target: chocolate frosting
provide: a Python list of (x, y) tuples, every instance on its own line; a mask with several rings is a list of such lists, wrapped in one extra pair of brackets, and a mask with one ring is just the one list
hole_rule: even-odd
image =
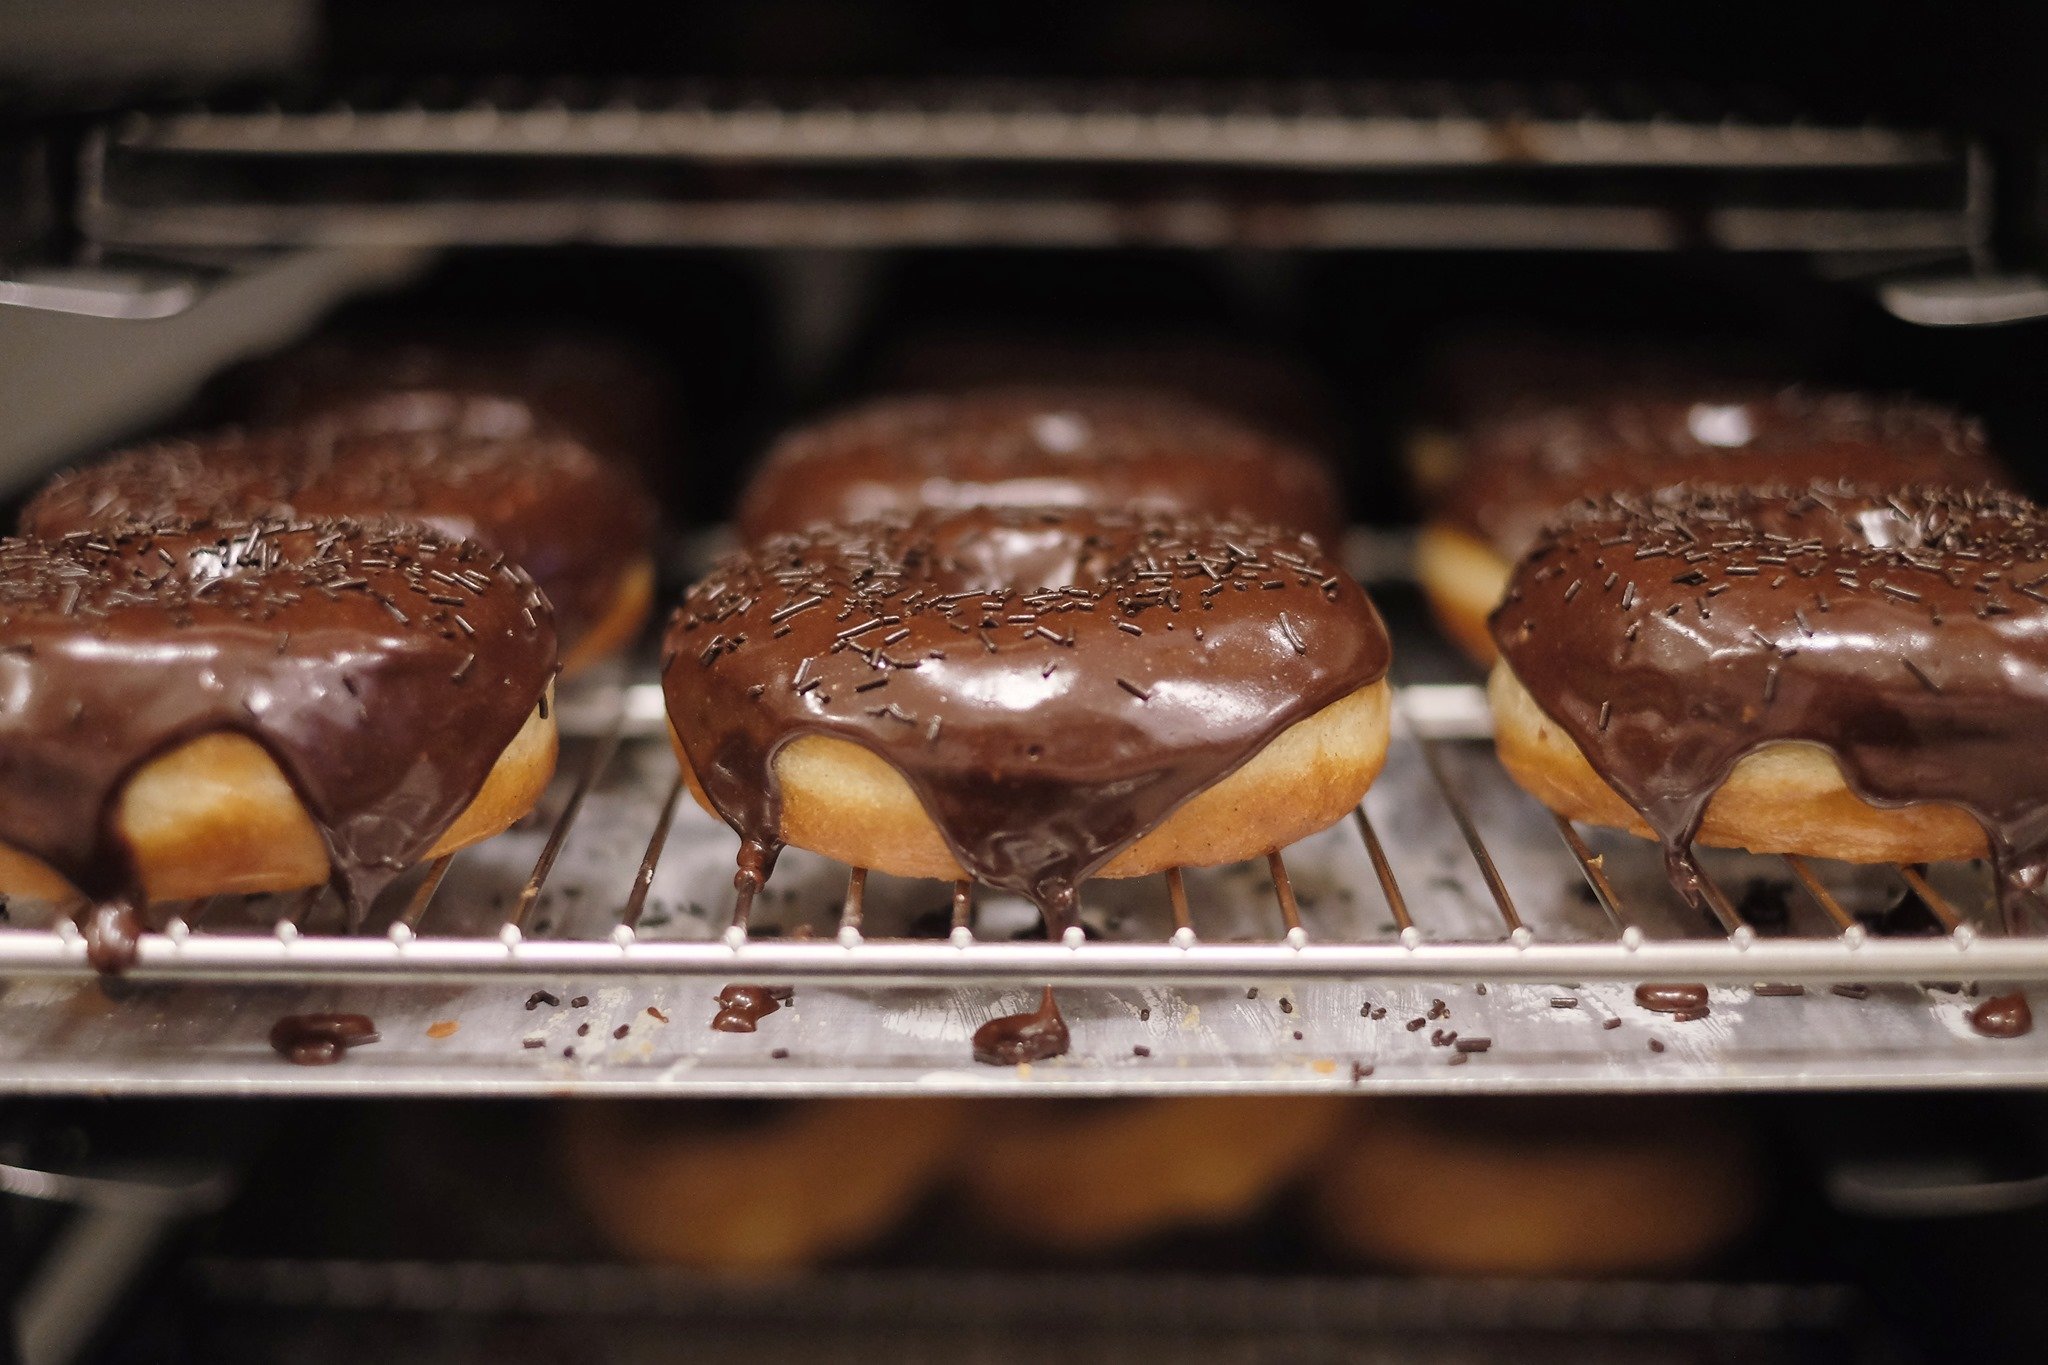
[(1197, 404), (1148, 392), (1074, 388), (998, 388), (883, 399), (786, 435), (770, 452), (750, 482), (737, 513), (738, 529), (749, 542), (823, 523), (976, 506), (1050, 506), (1232, 516), (1305, 530), (1332, 546), (1342, 529), (1343, 498), (1328, 467), (1309, 453)]
[(497, 554), (420, 531), (374, 531), (340, 521), (224, 523), (0, 542), (0, 842), (43, 859), (100, 907), (139, 910), (145, 891), (115, 823), (119, 793), (136, 770), (188, 740), (217, 731), (243, 734), (265, 748), (296, 791), (329, 852), (334, 883), (358, 915), (387, 880), (423, 855), (464, 810), (544, 694), (553, 670), (553, 621), (530, 581)]
[(1780, 391), (1726, 386), (1683, 392), (1646, 388), (1497, 419), (1471, 434), (1469, 466), (1438, 510), (1439, 517), (1494, 546), (1505, 558), (1519, 556), (1556, 512), (1581, 497), (1690, 481), (1764, 485), (1850, 478), (1881, 486), (1927, 481), (1962, 486), (2006, 481), (1977, 424), (1947, 410), (1913, 401), (1791, 389)]
[(479, 540), (503, 552), (527, 571), (552, 603), (565, 651), (612, 608), (623, 574), (648, 554), (651, 512), (631, 475), (567, 436), (546, 432), (523, 404), (489, 396), (454, 393), (389, 394), (317, 423), (252, 431), (230, 430), (134, 448), (56, 477), (33, 498), (22, 514), (22, 533), (47, 538), (76, 531), (216, 517), (349, 517), (371, 522), (412, 521), (450, 538)]
[(1699, 486), (1589, 500), (1572, 508), (1517, 565), (1507, 597), (1490, 622), (1505, 664), (1663, 843), (1676, 886), (1691, 894), (1690, 846), (1710, 799), (1742, 756), (1773, 742), (1811, 742), (1833, 755), (1851, 789), (1875, 806), (1952, 802), (1983, 825), (2009, 913), (2048, 875), (2048, 783), (2023, 756), (2048, 746), (2048, 513), (2014, 494), (1919, 487), (1893, 491), (1820, 482), (1800, 488), (1757, 489)]
[(773, 758), (799, 734), (832, 735), (871, 750), (906, 777), (964, 869), (979, 883), (1031, 897), (1056, 932), (1072, 922), (1075, 886), (1195, 795), (1231, 773), (1288, 726), (1384, 676), (1389, 639), (1369, 599), (1301, 534), (1202, 520), (1069, 511), (983, 508), (776, 537), (726, 560), (690, 592), (668, 630), (663, 678), (670, 719), (712, 807), (743, 836), (742, 877), (758, 875), (775, 853), (781, 821)]
[(1326, 386), (1297, 357), (1222, 334), (1179, 331), (1116, 331), (1090, 335), (1071, 328), (1046, 329), (942, 324), (921, 329), (886, 355), (878, 369), (878, 388), (889, 391), (960, 392), (999, 386), (1070, 387), (1077, 385), (1152, 392), (1227, 413), (1260, 430), (1283, 435), (1320, 452), (1337, 447), (1343, 426)]
[(632, 350), (588, 335), (496, 333), (490, 336), (454, 334), (434, 336), (374, 331), (323, 336), (232, 371), (220, 386), (223, 404), (236, 420), (262, 424), (295, 422), (411, 391), (459, 391), (517, 402), (606, 455), (620, 457), (645, 470), (661, 463), (670, 451), (673, 421), (670, 396), (660, 373)]

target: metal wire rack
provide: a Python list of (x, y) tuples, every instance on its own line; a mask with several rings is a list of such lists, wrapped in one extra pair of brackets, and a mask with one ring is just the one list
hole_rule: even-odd
[(1632, 86), (1476, 84), (1383, 81), (1223, 83), (928, 82), (813, 88), (678, 82), (607, 83), (501, 80), (299, 93), (251, 107), (199, 107), (127, 116), (112, 130), (116, 145), (195, 153), (332, 156), (380, 153), (530, 157), (565, 154), (762, 161), (975, 160), (1213, 164), (1337, 169), (1513, 163), (1561, 166), (1841, 167), (1941, 164), (1954, 159), (1955, 146), (1936, 133), (1813, 117), (1759, 98)]
[[(802, 878), (807, 911), (760, 933), (752, 890), (716, 894), (722, 867), (713, 849), (730, 838), (690, 804), (674, 771), (646, 780), (665, 760), (658, 686), (635, 682), (562, 711), (572, 727), (608, 712), (578, 746), (544, 822), (518, 843), (537, 849), (515, 888), (504, 885), (505, 849), (451, 855), (429, 866), (360, 933), (340, 932), (338, 908), (318, 889), (286, 897), (229, 897), (157, 907), (131, 976), (138, 979), (300, 981), (324, 978), (434, 980), (653, 975), (892, 986), (987, 982), (1235, 984), (1265, 979), (1915, 981), (1946, 977), (2048, 980), (2048, 939), (1993, 932), (1980, 882), (1966, 869), (1889, 868), (1895, 896), (1913, 895), (1936, 931), (1885, 935), (1848, 908), (1873, 905), (1884, 874), (1781, 858), (1779, 877), (1797, 889), (1825, 932), (1803, 932), (1788, 921), (1759, 929), (1708, 861), (1703, 896), (1719, 934), (1697, 933), (1640, 865), (1625, 880), (1609, 864), (1646, 851), (1526, 807), (1510, 825), (1496, 809), (1490, 821), (1513, 841), (1503, 853), (1483, 832), (1470, 787), (1501, 780), (1485, 770), (1483, 697), (1470, 685), (1408, 686), (1397, 695), (1398, 738), (1388, 773), (1404, 808), (1401, 845), (1413, 848), (1412, 807), (1433, 802), (1455, 832), (1482, 896), (1437, 879), (1421, 894), (1404, 885), (1371, 801), (1309, 851), (1319, 892), (1363, 856), (1370, 883), (1305, 900), (1284, 851), (1271, 854), (1250, 880), (1173, 869), (1161, 878), (1166, 918), (1142, 913), (1143, 890), (1095, 882), (1083, 894), (1129, 909), (1098, 942), (1077, 925), (1059, 942), (1019, 941), (981, 923), (979, 887), (953, 883), (942, 923), (927, 921), (919, 938), (870, 923), (868, 871), (842, 868), (842, 892), (819, 906), (817, 859)], [(637, 760), (637, 796), (652, 800), (651, 832), (634, 851), (632, 879), (610, 908), (574, 889), (575, 915), (539, 913), (591, 801), (629, 754)], [(0, 974), (86, 973), (85, 946), (68, 912), (21, 912), (33, 926), (0, 932)], [(1556, 901), (1554, 880), (1536, 885), (1551, 901), (1534, 911), (1503, 864), (1525, 873), (1545, 858), (1526, 836), (1544, 828), (1583, 880), (1597, 917)], [(649, 910), (679, 824), (689, 824), (688, 895), (707, 910), (694, 926), (650, 923)], [(470, 857), (485, 865), (491, 892), (455, 874)], [(1745, 860), (1744, 882), (1756, 883), (1755, 860)], [(1198, 875), (1209, 897), (1189, 891)], [(1347, 833), (1355, 849), (1331, 847)]]
[(601, 1336), (607, 1323), (644, 1322), (672, 1335), (681, 1329), (702, 1346), (769, 1328), (777, 1345), (874, 1346), (857, 1359), (898, 1359), (906, 1337), (972, 1342), (969, 1359), (1047, 1359), (1030, 1341), (1036, 1332), (1057, 1328), (1061, 1359), (1152, 1360), (1133, 1338), (1163, 1334), (1181, 1350), (1199, 1336), (1205, 1359), (1322, 1358), (1340, 1342), (1353, 1351), (1372, 1340), (1374, 1360), (1481, 1359), (1477, 1344), (1512, 1332), (1524, 1353), (1538, 1342), (1576, 1349), (1569, 1359), (1690, 1359), (1683, 1343), (1734, 1338), (1756, 1347), (1791, 1340), (1847, 1340), (1869, 1314), (1854, 1291), (1839, 1286), (1750, 1283), (1452, 1280), (1092, 1271), (1086, 1275), (842, 1270), (773, 1286), (723, 1284), (670, 1269), (605, 1264), (268, 1260), (217, 1257), (194, 1265), (195, 1288), (221, 1313), (287, 1308), (301, 1324), (323, 1311), (361, 1328), (365, 1315), (434, 1313), (446, 1320), (517, 1314), (531, 1320), (568, 1319)]
[(1823, 117), (1695, 91), (1432, 82), (1271, 82), (1254, 84), (898, 83), (827, 88), (503, 81), (306, 91), (272, 101), (130, 112), (96, 129), (83, 150), (78, 220), (96, 244), (147, 250), (325, 244), (608, 243), (756, 246), (1243, 244), (1299, 248), (1411, 247), (1798, 250), (1953, 252), (1982, 244), (1988, 210), (1983, 162), (1965, 145), (1936, 133)]

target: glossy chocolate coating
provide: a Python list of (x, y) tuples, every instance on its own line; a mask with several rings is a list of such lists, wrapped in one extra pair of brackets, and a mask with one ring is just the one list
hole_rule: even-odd
[(673, 408), (662, 375), (635, 352), (596, 337), (548, 334), (444, 335), (370, 332), (322, 336), (234, 371), (220, 385), (222, 403), (235, 420), (256, 423), (292, 423), (413, 391), (458, 391), (522, 403), (552, 427), (572, 434), (603, 454), (628, 459), (636, 468), (648, 469), (666, 460), (672, 442)]
[(2014, 992), (1986, 999), (1971, 1010), (1968, 1017), (1973, 1028), (1983, 1036), (2003, 1039), (2023, 1036), (2031, 1031), (2033, 1024), (2030, 1006), (2024, 993)]
[(723, 988), (717, 998), (719, 1009), (709, 1025), (715, 1031), (733, 1033), (751, 1033), (757, 1031), (760, 1021), (768, 1015), (776, 1012), (793, 997), (790, 988), (743, 984), (732, 984)]
[(1056, 933), (1071, 922), (1075, 886), (1197, 794), (1233, 772), (1285, 728), (1384, 676), (1390, 655), (1386, 633), (1366, 594), (1301, 535), (1226, 523), (1076, 512), (985, 508), (778, 537), (726, 560), (690, 592), (668, 629), (663, 680), (671, 722), (712, 807), (743, 836), (742, 876), (761, 875), (776, 850), (781, 821), (773, 758), (782, 745), (805, 733), (838, 737), (873, 751), (904, 775), (964, 869), (978, 882), (1034, 899)]
[(800, 531), (814, 524), (980, 506), (1040, 506), (1232, 516), (1305, 530), (1332, 547), (1342, 528), (1343, 498), (1327, 466), (1308, 453), (1199, 405), (1155, 394), (1090, 388), (1000, 388), (879, 400), (790, 433), (772, 449), (749, 483), (736, 519), (747, 540)]
[[(90, 922), (130, 930), (145, 893), (116, 821), (119, 792), (137, 770), (184, 742), (217, 731), (244, 734), (268, 752), (296, 791), (327, 848), (335, 884), (358, 914), (392, 876), (421, 857), (468, 805), (544, 694), (554, 666), (552, 618), (528, 579), (493, 552), (419, 531), (370, 531), (348, 522), (253, 522), (0, 541), (0, 838), (1, 842), (42, 859), (99, 906)], [(117, 942), (104, 965), (120, 966)]]
[(1470, 462), (1437, 515), (1491, 545), (1505, 558), (1518, 557), (1555, 513), (1579, 498), (1690, 481), (1762, 485), (1851, 478), (1881, 486), (1923, 482), (1961, 486), (2004, 482), (1976, 424), (1944, 409), (1909, 401), (1793, 389), (1774, 392), (1726, 387), (1683, 395), (1646, 389), (1500, 419), (1476, 429), (1470, 439)]
[(1225, 335), (1171, 331), (1116, 331), (1094, 336), (1071, 329), (1041, 330), (1007, 327), (942, 325), (922, 330), (885, 357), (875, 376), (878, 392), (958, 392), (995, 387), (1106, 387), (1159, 394), (1227, 413), (1260, 430), (1282, 435), (1319, 452), (1338, 447), (1342, 425), (1332, 396), (1299, 358)]
[(1704, 1017), (1710, 1010), (1710, 997), (1706, 986), (1696, 983), (1645, 983), (1635, 987), (1634, 998), (1637, 1005), (1653, 1012)]
[(223, 517), (347, 517), (370, 522), (416, 522), (452, 539), (476, 539), (502, 552), (526, 570), (552, 603), (565, 651), (613, 608), (623, 574), (646, 557), (651, 529), (650, 506), (630, 475), (571, 438), (537, 429), (524, 405), (474, 394), (390, 395), (324, 422), (251, 431), (231, 430), (134, 448), (54, 478), (22, 512), (22, 532), (39, 538), (127, 525)]
[(2048, 870), (2048, 778), (2018, 756), (2044, 752), (2048, 723), (2048, 514), (2015, 494), (1921, 488), (1887, 492), (1838, 483), (1770, 490), (1701, 486), (1590, 500), (1571, 509), (1522, 560), (1491, 626), (1504, 660), (1539, 705), (1661, 840), (1677, 886), (1691, 888), (1689, 849), (1710, 798), (1744, 754), (1778, 741), (1808, 742), (1830, 751), (1854, 793), (1878, 807), (1942, 801), (1963, 808), (1983, 826), (2011, 911), (2019, 894), (2038, 891)]
[(373, 1021), (364, 1015), (347, 1013), (322, 1013), (286, 1016), (277, 1021), (268, 1036), (272, 1048), (288, 1060), (299, 1065), (330, 1065), (340, 1061), (347, 1049), (378, 1041), (380, 1036)]

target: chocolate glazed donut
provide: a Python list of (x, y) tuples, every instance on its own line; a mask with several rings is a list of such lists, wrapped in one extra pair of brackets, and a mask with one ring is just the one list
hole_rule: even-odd
[[(97, 966), (119, 968), (151, 889), (121, 824), (120, 795), (138, 771), (202, 736), (247, 736), (276, 762), (325, 846), (330, 877), (357, 916), (385, 883), (425, 853), (465, 810), (543, 700), (553, 671), (553, 628), (548, 608), (525, 576), (492, 551), (418, 531), (372, 531), (351, 523), (246, 522), (76, 534), (48, 541), (0, 540), (0, 815), (9, 879), (35, 875), (22, 856), (39, 861), (93, 903), (91, 946)], [(543, 761), (552, 770), (552, 728)]]
[(622, 459), (638, 471), (653, 472), (669, 462), (676, 432), (672, 388), (659, 368), (634, 350), (596, 335), (495, 329), (489, 334), (414, 329), (369, 329), (324, 335), (232, 370), (215, 385), (217, 407), (228, 419), (253, 424), (293, 424), (371, 402), (408, 401), (420, 394), (460, 392), (516, 402), (541, 416), (549, 427), (569, 433), (606, 457)]
[(446, 536), (484, 541), (527, 571), (553, 606), (568, 668), (624, 643), (644, 622), (651, 603), (651, 507), (630, 474), (575, 440), (537, 424), (523, 404), (481, 394), (386, 395), (305, 426), (219, 432), (134, 448), (56, 477), (31, 500), (20, 519), (23, 533), (48, 538), (76, 531), (216, 517), (350, 517), (366, 522), (411, 521)]
[[(982, 508), (900, 521), (817, 527), (729, 558), (690, 592), (668, 631), (663, 678), (670, 719), (686, 766), (706, 803), (742, 836), (740, 880), (759, 885), (785, 834), (779, 755), (814, 735), (851, 742), (901, 775), (944, 842), (938, 861), (868, 864), (905, 875), (965, 876), (1036, 902), (1054, 935), (1073, 923), (1077, 884), (1113, 864), (1188, 802), (1234, 775), (1297, 723), (1362, 699), (1354, 733), (1379, 750), (1347, 768), (1339, 800), (1354, 803), (1384, 755), (1387, 636), (1365, 593), (1300, 534), (1204, 520), (1065, 511)], [(1312, 832), (1284, 828), (1273, 847)], [(1217, 849), (1209, 862), (1256, 855)], [(1298, 812), (1270, 811), (1279, 827)]]
[[(2039, 895), (2048, 874), (2048, 784), (2023, 757), (2048, 749), (2048, 514), (2023, 498), (1998, 492), (1815, 484), (1769, 490), (1690, 485), (1642, 497), (1605, 497), (1578, 504), (1524, 557), (1491, 627), (1503, 658), (1492, 685), (1503, 760), (1522, 783), (1574, 817), (1644, 828), (1662, 843), (1675, 886), (1691, 898), (1696, 884), (1689, 850), (1696, 837), (1757, 850), (1880, 861), (1992, 856), (2008, 916)], [(1723, 808), (1751, 762), (1800, 762), (1800, 746), (1818, 746), (1839, 770), (1835, 797), (1805, 777), (1791, 795), (1757, 771), (1744, 802), (1783, 801), (1775, 815)], [(1598, 778), (1581, 781), (1545, 725), (1560, 729)]]
[(1965, 487), (2004, 479), (1977, 423), (1946, 409), (1910, 400), (1792, 388), (1777, 392), (1724, 387), (1688, 395), (1645, 390), (1501, 419), (1474, 433), (1472, 468), (1442, 502), (1442, 519), (1484, 540), (1509, 559), (1521, 555), (1556, 512), (1582, 497), (1693, 480), (1732, 485), (1782, 485), (1849, 478), (1875, 486), (1934, 481)]
[(2006, 482), (1976, 423), (1944, 409), (1909, 400), (1792, 389), (1779, 391), (1721, 386), (1682, 391), (1641, 389), (1497, 419), (1471, 434), (1467, 467), (1436, 504), (1417, 541), (1418, 578), (1440, 623), (1456, 642), (1483, 663), (1494, 657), (1484, 618), (1498, 604), (1513, 563), (1557, 512), (1581, 497), (1695, 481), (1754, 486), (1849, 478), (1880, 486), (1935, 481), (1960, 486)]
[(773, 447), (749, 483), (735, 519), (746, 540), (800, 531), (814, 524), (977, 506), (1039, 506), (1232, 516), (1308, 531), (1333, 548), (1343, 523), (1343, 497), (1327, 464), (1302, 449), (1192, 402), (1155, 393), (1077, 386), (1054, 388), (1000, 387), (878, 400), (793, 432)]

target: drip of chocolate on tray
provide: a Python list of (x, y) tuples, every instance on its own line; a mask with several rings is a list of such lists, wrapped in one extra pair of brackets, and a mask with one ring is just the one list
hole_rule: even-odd
[(719, 1009), (709, 1025), (713, 1030), (728, 1033), (754, 1033), (764, 1017), (778, 1011), (793, 998), (792, 988), (745, 984), (731, 984), (723, 988), (717, 998)]
[(1038, 1010), (994, 1018), (981, 1025), (973, 1036), (973, 1057), (978, 1062), (991, 1065), (1012, 1065), (1043, 1060), (1066, 1054), (1070, 1044), (1069, 1030), (1058, 1008), (1052, 987), (1045, 987)]
[(2023, 993), (2014, 992), (1986, 999), (1973, 1008), (1968, 1016), (1973, 1029), (1983, 1036), (2002, 1039), (2019, 1037), (2031, 1032), (2033, 1022), (2029, 1002)]
[(282, 1017), (275, 1023), (268, 1037), (271, 1047), (290, 1062), (304, 1066), (330, 1065), (340, 1061), (348, 1049), (378, 1041), (380, 1036), (372, 1020), (359, 1013), (315, 1013)]
[(1328, 465), (1302, 448), (1187, 399), (1107, 387), (994, 387), (957, 393), (885, 398), (790, 433), (771, 451), (751, 480), (735, 519), (749, 542), (823, 523), (909, 515), (923, 508), (961, 509), (980, 506), (1107, 507), (1156, 513), (1233, 515), (1300, 528), (1335, 546), (1344, 501)]
[(332, 881), (357, 920), (380, 889), (425, 853), (470, 802), (545, 693), (555, 662), (551, 616), (532, 583), (495, 553), (428, 533), (335, 523), (225, 523), (74, 534), (47, 541), (0, 540), (0, 687), (10, 702), (0, 714), (0, 842), (43, 861), (87, 898), (82, 924), (93, 966), (115, 972), (132, 963), (147, 889), (120, 826), (120, 793), (138, 770), (193, 738), (221, 733), (245, 736), (273, 758), (325, 845)]
[(1073, 920), (1076, 887), (1197, 793), (1229, 775), (1290, 725), (1384, 677), (1390, 650), (1384, 629), (1363, 591), (1306, 537), (1256, 526), (1077, 511), (977, 509), (898, 521), (815, 528), (726, 559), (690, 592), (668, 631), (662, 675), (670, 719), (707, 801), (752, 851), (773, 849), (782, 824), (775, 758), (786, 744), (817, 736), (849, 741), (879, 756), (904, 777), (973, 881), (1032, 900), (1056, 938)]
[(1710, 1012), (1708, 987), (1698, 983), (1644, 983), (1637, 986), (1634, 993), (1635, 1002), (1641, 1007), (1656, 1012), (1669, 1014), (1681, 1022), (1707, 1017)]
[(1854, 793), (1880, 808), (1928, 802), (1960, 807), (1983, 831), (2009, 926), (2048, 881), (2048, 780), (2012, 757), (2048, 747), (2048, 694), (2013, 681), (2048, 675), (2048, 514), (2024, 498), (1987, 490), (1821, 484), (1755, 489), (1703, 485), (1587, 500), (1564, 514), (1521, 562), (1491, 627), (1510, 673), (1660, 840), (1674, 887), (1697, 902), (1691, 847), (1712, 797), (1744, 755), (1778, 742), (1808, 743), (1829, 751)]

